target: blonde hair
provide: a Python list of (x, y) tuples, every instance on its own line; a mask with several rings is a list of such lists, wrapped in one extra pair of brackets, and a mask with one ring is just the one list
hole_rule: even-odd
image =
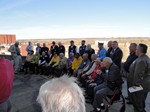
[(75, 79), (73, 78), (68, 78), (67, 76), (63, 76), (59, 78), (55, 78), (47, 82), (41, 86), (37, 100), (41, 105), (43, 110), (43, 112), (86, 112), (85, 109), (85, 101), (82, 90), (79, 87), (75, 82)]

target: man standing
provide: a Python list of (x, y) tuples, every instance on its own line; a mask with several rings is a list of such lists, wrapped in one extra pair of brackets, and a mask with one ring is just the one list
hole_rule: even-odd
[(85, 40), (82, 40), (81, 43), (81, 47), (80, 45), (79, 52), (82, 57), (83, 55), (84, 54), (86, 49)]
[(14, 64), (15, 74), (18, 74), (19, 70), (21, 70), (22, 64), (22, 59), (20, 53), (19, 43), (18, 40), (15, 44), (11, 45), (9, 49), (8, 48), (9, 53), (10, 51), (13, 58)]
[(56, 52), (59, 56), (58, 51), (58, 46), (57, 46), (55, 41), (53, 41), (51, 46), (50, 49), (52, 56), (54, 56), (54, 52)]
[(71, 39), (70, 44), (68, 52), (68, 56), (71, 52), (72, 53), (76, 54), (77, 52), (77, 46), (74, 45), (74, 41), (72, 40)]
[(27, 54), (28, 56), (33, 49), (32, 43), (30, 42), (29, 42), (27, 47), (26, 48)]
[(113, 41), (112, 46), (113, 49), (112, 50), (110, 54), (110, 56), (114, 63), (121, 69), (121, 63), (123, 55), (123, 54), (122, 50), (118, 47), (118, 42), (117, 41)]
[(150, 90), (150, 61), (149, 57), (146, 55), (148, 46), (144, 44), (139, 44), (136, 49), (136, 54), (138, 57), (131, 65), (129, 71), (129, 76), (131, 80), (132, 78), (132, 82), (131, 87), (133, 86), (137, 87), (135, 86), (142, 86), (143, 88), (143, 90), (132, 93), (131, 94), (131, 100), (133, 104), (134, 108), (134, 111), (137, 112), (146, 112), (145, 109), (145, 102), (147, 95)]
[[(130, 53), (127, 59), (124, 63), (123, 65), (124, 69), (126, 72), (127, 73), (129, 73), (129, 68), (132, 63), (137, 57), (135, 53), (137, 45), (136, 43), (131, 43), (129, 47)], [(129, 88), (130, 87), (132, 83), (132, 79), (129, 78), (131, 77), (127, 77), (127, 87)], [(130, 94), (128, 91), (128, 98), (126, 98), (130, 101), (126, 103), (131, 104), (132, 103), (130, 98)]]
[(43, 42), (43, 47), (41, 49), (40, 54), (41, 56), (43, 52), (45, 52), (47, 56), (48, 54), (49, 48), (45, 46), (47, 45), (44, 43)]
[(40, 43), (37, 43), (36, 52), (36, 54), (40, 54), (41, 50), (41, 48)]
[(14, 71), (12, 63), (8, 60), (6, 60), (6, 59), (2, 57), (1, 59), (0, 57), (0, 112), (11, 112), (11, 106), (10, 104), (9, 97), (11, 93), (13, 85)]
[(103, 46), (104, 43), (98, 43), (98, 47), (99, 49), (97, 55), (100, 59), (102, 61), (106, 56), (106, 50)]
[(109, 57), (110, 57), (110, 54), (113, 48), (112, 47), (112, 41), (109, 41), (107, 45), (108, 47), (108, 51), (107, 49), (106, 56)]
[(64, 44), (63, 46), (61, 42), (59, 42), (58, 45), (58, 56), (61, 52), (62, 53), (65, 55), (65, 49)]

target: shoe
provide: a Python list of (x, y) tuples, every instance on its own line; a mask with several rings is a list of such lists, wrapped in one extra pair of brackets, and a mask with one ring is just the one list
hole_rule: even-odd
[(89, 111), (92, 112), (101, 112), (101, 110), (93, 109), (95, 110)]
[(17, 75), (18, 73), (17, 72), (13, 73)]
[(105, 109), (105, 104), (103, 103), (101, 103), (101, 109), (105, 110), (103, 109)]
[(130, 101), (126, 102), (126, 103), (130, 105), (134, 104)]

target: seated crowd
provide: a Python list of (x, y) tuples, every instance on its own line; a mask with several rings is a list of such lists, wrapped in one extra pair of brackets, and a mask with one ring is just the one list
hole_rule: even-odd
[[(109, 41), (108, 44), (108, 50), (107, 50), (103, 47), (103, 43), (98, 43), (98, 47), (99, 49), (97, 54), (95, 54), (95, 50), (93, 48), (92, 49), (90, 44), (86, 45), (84, 40), (81, 41), (81, 45), (78, 52), (77, 47), (74, 43), (74, 41), (70, 41), (70, 45), (68, 51), (69, 58), (65, 58), (65, 48), (60, 41), (57, 46), (55, 42), (52, 42), (52, 45), (49, 50), (44, 43), (42, 48), (39, 43), (37, 44), (36, 53), (31, 49), (30, 51), (28, 48), (28, 54), (26, 58), (26, 60), (23, 67), (26, 75), (29, 71), (35, 74), (40, 74), (52, 77), (59, 77), (64, 74), (69, 74), (67, 75), (76, 77), (79, 82), (79, 86), (85, 88), (85, 94), (86, 102), (88, 102), (93, 103), (94, 109), (92, 112), (99, 112), (104, 108), (103, 97), (105, 97), (108, 95), (113, 95), (115, 90), (118, 89), (120, 90), (123, 82), (122, 79), (121, 70), (121, 66), (123, 54), (122, 50), (118, 47), (118, 42), (116, 41)], [(126, 62), (125, 62), (123, 67), (124, 67), (127, 72), (129, 71), (129, 67), (132, 62), (138, 57), (136, 55), (135, 57), (136, 44), (132, 43), (130, 47), (130, 54)], [(31, 46), (31, 43), (28, 45)], [(132, 56), (133, 54), (134, 52), (134, 56)], [(32, 47), (27, 47), (30, 48)]]

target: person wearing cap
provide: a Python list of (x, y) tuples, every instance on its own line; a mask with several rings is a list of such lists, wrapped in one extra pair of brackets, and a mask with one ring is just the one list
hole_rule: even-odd
[(82, 40), (81, 42), (81, 46), (79, 48), (79, 52), (82, 57), (83, 55), (84, 54), (86, 49), (85, 40)]
[(63, 46), (61, 42), (58, 42), (58, 54), (63, 53), (65, 56), (65, 49), (64, 44)]
[(53, 41), (51, 46), (50, 49), (52, 56), (54, 56), (54, 52), (57, 52), (55, 53), (59, 54), (58, 51), (58, 46), (57, 46), (55, 41)]
[(68, 51), (68, 56), (71, 52), (75, 54), (77, 53), (77, 47), (78, 46), (74, 45), (74, 41), (72, 40), (71, 39), (70, 44)]
[(103, 46), (104, 43), (98, 43), (98, 47), (99, 49), (97, 55), (101, 60), (102, 61), (106, 56), (106, 50)]
[(141, 43), (137, 46), (136, 50), (136, 54), (138, 57), (130, 66), (129, 71), (129, 73), (128, 77), (130, 77), (131, 82), (132, 82), (130, 86), (131, 87), (133, 87), (134, 85), (135, 89), (138, 85), (138, 87), (142, 87), (143, 89), (143, 90), (131, 93), (131, 100), (133, 104), (134, 108), (134, 112), (146, 112), (145, 107), (145, 101), (147, 97), (148, 93), (150, 90), (150, 58), (146, 55), (148, 47), (147, 46), (147, 45)]

